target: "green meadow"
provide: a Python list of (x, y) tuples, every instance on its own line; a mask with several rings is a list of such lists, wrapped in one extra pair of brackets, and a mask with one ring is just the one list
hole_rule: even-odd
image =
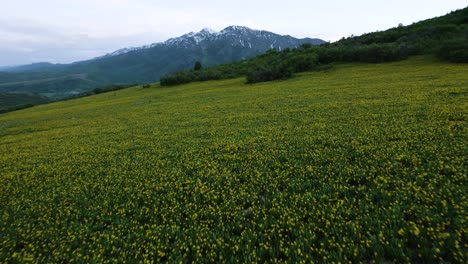
[(328, 71), (302, 73), (289, 80), (246, 85), (245, 78), (194, 83), (168, 88), (155, 84), (148, 88), (137, 87), (66, 101), (49, 104), (0, 115), (0, 262), (69, 263), (146, 262), (304, 262), (374, 262), (467, 263), (467, 242), (468, 69), (465, 64), (444, 63), (427, 56), (386, 64), (338, 64)]

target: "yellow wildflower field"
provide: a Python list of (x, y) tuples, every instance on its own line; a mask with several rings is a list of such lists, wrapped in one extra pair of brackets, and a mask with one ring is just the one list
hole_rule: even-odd
[(342, 64), (326, 72), (303, 73), (290, 80), (244, 85), (245, 79), (203, 82), (168, 88), (154, 84), (148, 90), (139, 86), (115, 92), (45, 105), (0, 115), (0, 262), (71, 262), (100, 263), (123, 262), (297, 262), (301, 263), (318, 262), (467, 262), (467, 164), (468, 66), (438, 62), (429, 57), (416, 57), (405, 61), (385, 64)]

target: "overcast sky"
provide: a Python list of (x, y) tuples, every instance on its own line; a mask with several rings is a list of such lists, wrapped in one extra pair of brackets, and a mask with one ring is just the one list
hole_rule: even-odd
[(258, 1), (248, 0), (225, 1), (215, 0), (171, 1), (144, 0), (0, 0), (0, 66), (23, 64), (46, 61), (57, 63), (66, 63), (95, 57), (124, 47), (137, 46), (158, 42), (207, 27), (218, 31), (230, 25), (239, 25), (297, 37), (317, 37), (331, 42), (347, 36), (388, 29), (401, 23), (405, 25), (425, 19), (446, 14), (451, 11), (467, 7), (467, 0), (319, 0), (288, 0), (284, 1), (262, 0)]

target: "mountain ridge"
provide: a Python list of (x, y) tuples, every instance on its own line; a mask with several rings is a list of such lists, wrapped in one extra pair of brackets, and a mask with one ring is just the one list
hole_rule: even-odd
[[(308, 41), (312, 44), (317, 45), (327, 43), (320, 38), (295, 38), (289, 35), (282, 35), (271, 32), (270, 31), (253, 29), (243, 26), (236, 26), (232, 25), (227, 27), (220, 31), (216, 31), (206, 27), (197, 32), (189, 32), (178, 37), (170, 38), (164, 41), (136, 47), (126, 47), (92, 59), (90, 60), (105, 58), (124, 54), (135, 51), (150, 49), (159, 46), (193, 44), (198, 44), (204, 41), (212, 41), (224, 37), (232, 36), (237, 37), (247, 34), (251, 35), (255, 33), (257, 37), (278, 37), (290, 38), (296, 40)], [(275, 48), (274, 43), (271, 43), (270, 47)], [(251, 43), (248, 48), (252, 48)], [(244, 45), (241, 39), (241, 45)], [(277, 47), (281, 50), (281, 46)]]
[[(205, 66), (212, 66), (241, 60), (256, 56), (270, 49), (294, 48), (306, 43), (318, 45), (326, 42), (322, 40), (309, 38), (299, 39), (289, 36), (285, 36), (263, 30), (257, 30), (241, 26), (229, 26), (219, 32), (206, 28), (196, 32), (190, 32), (168, 40), (139, 47), (126, 47), (96, 58), (67, 64), (56, 64), (42, 63), (10, 68), (6, 71), (0, 71), (0, 92), (31, 92), (54, 99), (58, 99), (89, 91), (97, 87), (113, 84), (127, 84), (155, 82), (168, 73), (191, 68), (197, 60)], [(74, 76), (80, 76), (79, 80)]]

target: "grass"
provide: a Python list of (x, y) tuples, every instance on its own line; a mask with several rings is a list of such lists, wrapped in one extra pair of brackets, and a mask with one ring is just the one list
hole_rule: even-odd
[(171, 88), (160, 88), (158, 84), (149, 89), (139, 87), (68, 101), (55, 103), (0, 115), (0, 262), (111, 262), (118, 261), (275, 262), (280, 261), (303, 262), (465, 262), (467, 258), (466, 220), (467, 196), (467, 114), (468, 70), (466, 66), (436, 62), (429, 57), (416, 57), (409, 60), (386, 64), (342, 64), (327, 72), (304, 73), (291, 80), (249, 85), (242, 79), (194, 83)]

